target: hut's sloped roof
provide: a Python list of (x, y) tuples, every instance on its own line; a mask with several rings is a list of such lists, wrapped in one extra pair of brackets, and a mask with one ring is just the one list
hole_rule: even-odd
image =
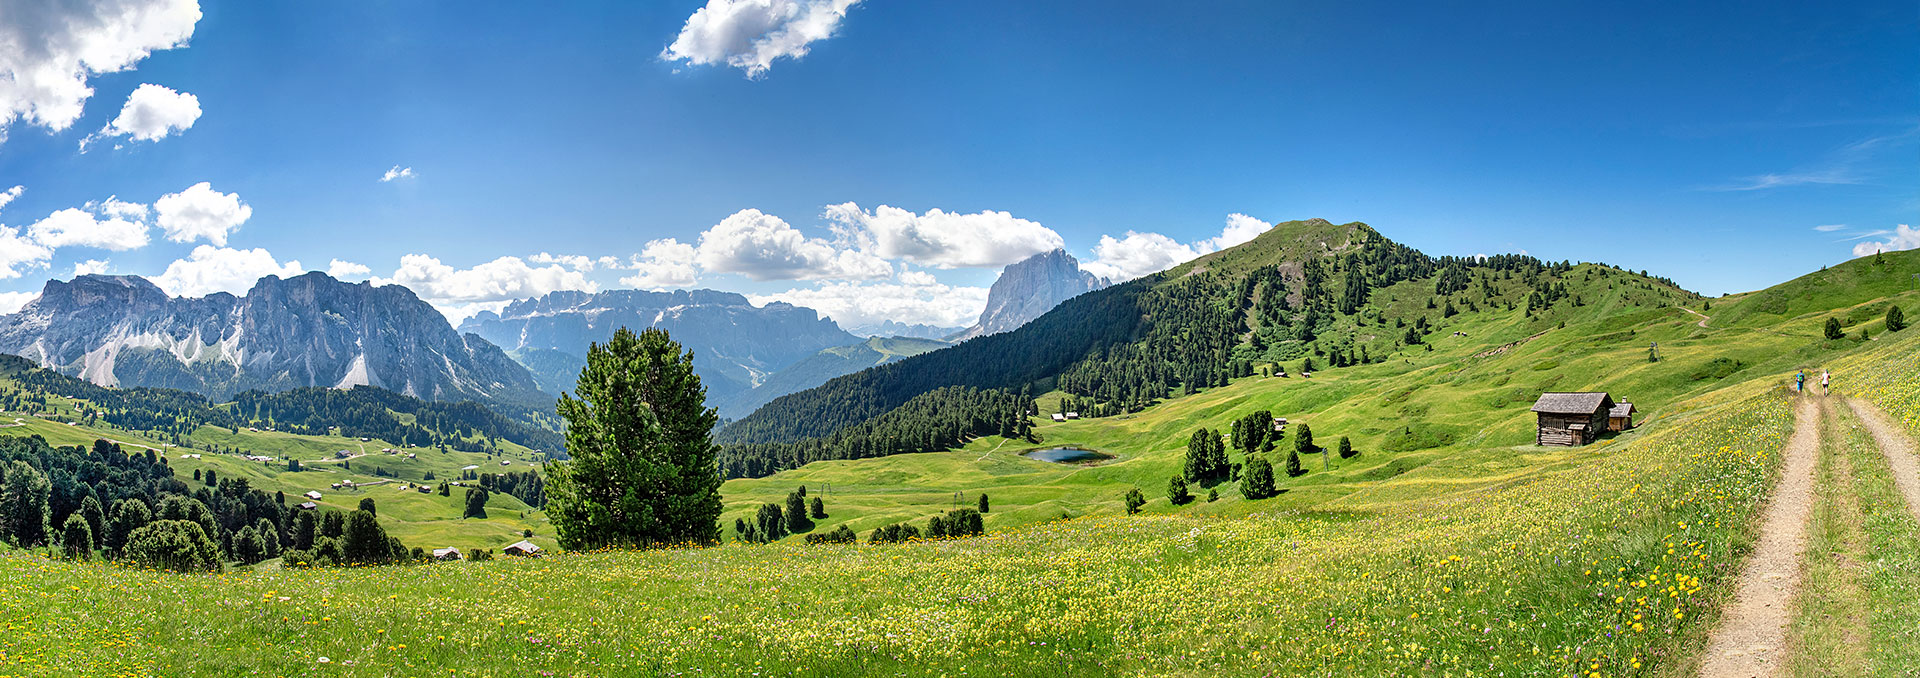
[(1630, 403), (1618, 403), (1609, 411), (1609, 417), (1616, 418), (1630, 416), (1634, 411), (1634, 406)]
[(1557, 393), (1543, 393), (1532, 408), (1532, 412), (1554, 414), (1591, 414), (1601, 409), (1603, 405), (1610, 405), (1609, 394), (1601, 392)]

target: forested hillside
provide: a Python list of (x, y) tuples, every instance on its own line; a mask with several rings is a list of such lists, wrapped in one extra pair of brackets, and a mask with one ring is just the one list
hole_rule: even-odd
[[(1057, 390), (1080, 400), (1084, 414), (1100, 416), (1134, 412), (1176, 393), (1191, 393), (1297, 359), (1300, 371), (1381, 362), (1406, 351), (1422, 349), (1441, 322), (1462, 314), (1518, 314), (1543, 329), (1570, 318), (1673, 305), (1698, 298), (1666, 281), (1605, 266), (1552, 263), (1521, 255), (1435, 258), (1385, 238), (1363, 223), (1336, 225), (1321, 220), (1282, 223), (1251, 242), (1125, 284), (1075, 297), (1016, 331), (986, 337), (836, 379), (813, 389), (780, 398), (721, 431), (723, 466), (751, 473), (789, 467), (763, 464), (772, 457), (790, 460), (869, 456), (854, 446), (827, 442), (836, 432), (874, 419), (938, 387), (953, 386), (1038, 393)], [(865, 426), (866, 436), (914, 440), (912, 431), (952, 429), (950, 424), (916, 421), (921, 415), (947, 422), (992, 420), (991, 414), (929, 410), (925, 415), (902, 414)], [(768, 455), (766, 444), (798, 444), (814, 452)], [(878, 433), (899, 426), (899, 434)]]
[(564, 442), (559, 433), (503, 415), (474, 402), (430, 402), (367, 385), (348, 389), (302, 388), (279, 393), (249, 391), (238, 394), (232, 403), (221, 404), (195, 392), (153, 388), (108, 388), (37, 366), (27, 359), (0, 353), (0, 407), (15, 411), (46, 412), (53, 398), (82, 400), (90, 405), (72, 412), (73, 420), (85, 423), (100, 421), (128, 430), (151, 432), (174, 438), (187, 437), (204, 425), (234, 430), (250, 427), (279, 429), (290, 433), (325, 434), (334, 426), (340, 435), (382, 439), (421, 446), (446, 446), (483, 452), (495, 446), (492, 440), (505, 440), (555, 455), (564, 455)]

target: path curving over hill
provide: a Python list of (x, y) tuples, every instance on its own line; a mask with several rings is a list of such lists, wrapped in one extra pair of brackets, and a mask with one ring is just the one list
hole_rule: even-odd
[(1820, 436), (1820, 421), (1824, 413), (1824, 402), (1803, 396), (1795, 406), (1795, 430), (1783, 450), (1783, 472), (1762, 515), (1759, 538), (1740, 575), (1732, 601), (1709, 638), (1699, 675), (1703, 678), (1754, 678), (1779, 675), (1782, 669), (1778, 659), (1785, 640), (1791, 605), (1802, 583), (1802, 556), (1806, 546)]
[(1871, 403), (1857, 398), (1848, 398), (1846, 401), (1873, 438), (1890, 465), (1895, 484), (1916, 519), (1920, 519), (1920, 458), (1916, 458), (1916, 445), (1886, 413)]

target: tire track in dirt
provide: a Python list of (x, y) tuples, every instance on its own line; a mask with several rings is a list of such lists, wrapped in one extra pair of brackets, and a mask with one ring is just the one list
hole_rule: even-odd
[(1871, 403), (1857, 398), (1847, 398), (1846, 402), (1873, 438), (1890, 465), (1894, 481), (1896, 485), (1916, 519), (1920, 519), (1920, 459), (1915, 459), (1916, 448), (1913, 442), (1886, 413)]
[(1703, 678), (1754, 678), (1779, 675), (1784, 668), (1778, 660), (1785, 641), (1792, 604), (1802, 582), (1804, 555), (1812, 506), (1824, 403), (1816, 399), (1801, 397), (1795, 407), (1795, 429), (1783, 450), (1783, 472), (1764, 510), (1759, 537), (1737, 581), (1734, 596), (1708, 640), (1699, 675)]

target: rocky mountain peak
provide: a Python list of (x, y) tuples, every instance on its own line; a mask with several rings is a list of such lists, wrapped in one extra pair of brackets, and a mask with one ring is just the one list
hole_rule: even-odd
[(954, 338), (961, 340), (1013, 330), (1042, 315), (1061, 302), (1078, 295), (1110, 286), (1111, 282), (1080, 269), (1076, 259), (1061, 248), (1034, 255), (1006, 267), (990, 288), (987, 304), (976, 324)]

